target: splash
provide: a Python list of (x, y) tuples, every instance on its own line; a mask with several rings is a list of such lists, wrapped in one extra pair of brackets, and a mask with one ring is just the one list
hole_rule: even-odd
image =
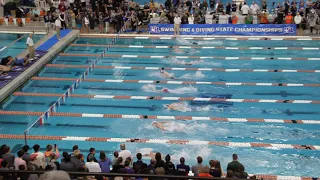
[(196, 71), (196, 73), (188, 73), (180, 77), (179, 79), (198, 79), (205, 78), (205, 75), (200, 71)]
[(170, 132), (180, 132), (188, 134), (194, 134), (197, 133), (193, 130), (195, 129), (199, 129), (203, 131), (208, 128), (208, 125), (203, 123), (196, 123), (188, 124), (179, 122), (171, 121), (172, 122), (168, 122), (164, 123), (164, 127), (165, 131)]
[[(198, 89), (192, 86), (189, 86), (185, 87), (181, 87), (173, 89), (169, 89), (167, 88), (170, 93), (177, 94), (183, 94), (194, 93), (198, 92)], [(156, 86), (152, 84), (148, 84), (143, 86), (142, 85), (142, 90), (146, 92), (158, 92)]]
[(187, 160), (185, 161), (190, 161), (190, 159), (196, 159), (198, 155), (199, 156), (200, 156), (204, 159), (209, 159), (212, 155), (212, 149), (207, 146), (188, 146), (188, 148), (184, 148), (180, 150), (174, 150), (172, 155), (171, 158), (174, 163), (179, 163), (180, 158), (183, 157)]

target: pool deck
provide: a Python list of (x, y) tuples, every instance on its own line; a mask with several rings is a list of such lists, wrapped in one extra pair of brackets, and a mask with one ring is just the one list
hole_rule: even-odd
[[(40, 54), (42, 57), (26, 68), (23, 67), (19, 68), (23, 70), (23, 72), (22, 73), (13, 79), (0, 90), (0, 102), (4, 100), (7, 97), (15, 90), (28, 80), (35, 74), (43, 67), (62, 50), (70, 43), (79, 35), (79, 31), (75, 30), (73, 31), (67, 32), (65, 36), (61, 40), (56, 42), (51, 40), (55, 38), (55, 33), (52, 32), (47, 35), (40, 40), (40, 41), (35, 44), (36, 53)], [(25, 51), (17, 56), (18, 58), (24, 57), (28, 55), (28, 50), (25, 50)], [(48, 48), (47, 51), (43, 51), (43, 46), (46, 46)], [(19, 32), (24, 34), (29, 33), (26, 31), (24, 32)], [(5, 33), (9, 33), (8, 32), (0, 31), (1, 32)], [(11, 30), (10, 32), (13, 33)]]

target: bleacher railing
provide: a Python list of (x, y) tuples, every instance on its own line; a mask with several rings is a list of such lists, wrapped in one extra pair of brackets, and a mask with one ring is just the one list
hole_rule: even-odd
[(127, 20), (124, 24), (124, 25), (112, 40), (104, 49), (103, 51), (93, 62), (82, 74), (58, 99), (58, 100), (53, 103), (36, 121), (24, 131), (24, 136), (25, 144), (27, 145), (28, 134), (30, 130), (34, 127), (36, 127), (43, 126), (48, 119), (50, 118), (50, 114), (56, 112), (56, 110), (60, 107), (61, 103), (65, 103), (66, 101), (74, 91), (76, 89), (77, 89), (80, 83), (85, 80), (90, 73), (95, 67), (100, 59), (102, 59), (109, 50), (111, 46), (115, 44), (120, 35), (120, 34), (124, 32), (127, 26)]

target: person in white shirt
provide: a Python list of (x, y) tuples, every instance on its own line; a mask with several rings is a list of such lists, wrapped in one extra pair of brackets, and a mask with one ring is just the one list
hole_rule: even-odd
[(244, 4), (241, 8), (242, 15), (244, 15), (244, 16), (248, 15), (250, 9), (246, 2), (244, 2)]
[(90, 173), (91, 172), (102, 172), (100, 167), (99, 163), (94, 162), (94, 157), (92, 156), (90, 157), (89, 158), (89, 162), (86, 162), (85, 165), (87, 167)]
[(44, 170), (46, 166), (44, 153), (40, 152), (39, 153), (40, 147), (38, 144), (36, 144), (33, 146), (34, 152), (31, 156), (35, 156), (33, 154), (37, 155), (36, 156), (34, 161), (33, 159), (33, 163), (39, 167), (43, 168)]
[(35, 56), (34, 42), (33, 41), (32, 37), (32, 33), (30, 33), (28, 39), (27, 37), (27, 41), (26, 43), (28, 47), (29, 53), (29, 60), (32, 60), (30, 61), (34, 60)]
[(180, 31), (181, 19), (178, 14), (175, 14), (174, 23), (174, 36), (179, 35), (180, 35)]
[(250, 7), (250, 8), (252, 15), (257, 15), (258, 10), (260, 10), (260, 8), (254, 1), (251, 6)]
[(126, 151), (126, 147), (125, 144), (120, 144), (120, 146), (121, 152), (120, 150), (118, 158), (121, 157), (122, 157), (123, 161), (122, 163), (124, 163), (128, 157), (130, 157), (132, 161), (133, 157), (131, 151), (127, 150)]
[(61, 28), (61, 22), (59, 18), (58, 17), (55, 21), (56, 37), (57, 35), (58, 40), (61, 40), (60, 32)]

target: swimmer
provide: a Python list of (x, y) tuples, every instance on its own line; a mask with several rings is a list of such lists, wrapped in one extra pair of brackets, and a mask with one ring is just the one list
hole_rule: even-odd
[(160, 90), (155, 90), (158, 92), (170, 93), (170, 90), (168, 88), (164, 88)]
[(198, 45), (198, 43), (196, 42), (192, 42), (193, 45)]
[(191, 111), (191, 109), (189, 108), (187, 103), (183, 102), (176, 102), (178, 103), (166, 104), (165, 103), (164, 107), (169, 110), (171, 110), (183, 112)]
[(205, 62), (202, 60), (198, 60), (187, 62), (184, 61), (174, 60), (175, 63), (181, 65), (193, 65), (201, 63)]
[[(152, 148), (142, 148), (137, 151), (142, 154), (143, 157), (154, 158), (155, 158), (156, 154), (155, 151), (154, 153)], [(163, 156), (165, 155), (161, 154), (162, 157), (165, 157)]]
[(160, 129), (164, 131), (168, 131), (165, 129), (165, 125), (169, 123), (170, 122), (159, 122), (153, 121), (152, 126), (153, 126)]
[(184, 52), (183, 50), (176, 48), (175, 48), (171, 51), (178, 54), (188, 53), (189, 52)]
[(160, 72), (161, 76), (162, 76), (169, 79), (177, 79), (173, 76), (174, 75), (167, 72), (164, 70), (160, 70)]

